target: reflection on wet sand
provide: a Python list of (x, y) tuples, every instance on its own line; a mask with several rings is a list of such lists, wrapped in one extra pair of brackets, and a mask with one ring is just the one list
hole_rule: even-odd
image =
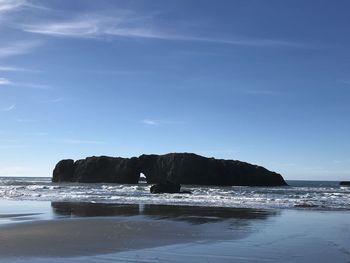
[(54, 256), (63, 257), (106, 254), (131, 250), (157, 247), (169, 245), (205, 242), (215, 242), (225, 240), (239, 240), (259, 231), (266, 225), (265, 221), (279, 213), (273, 210), (265, 210), (183, 206), (149, 205), (130, 205), (62, 202), (52, 202), (51, 206), (54, 216), (53, 220), (41, 220), (1, 226), (0, 245), (0, 258), (27, 257), (49, 257)]
[(54, 213), (58, 216), (64, 216), (87, 217), (112, 216), (132, 216), (139, 215), (139, 205), (131, 204), (132, 205), (109, 204), (99, 203), (77, 202), (51, 202), (51, 206)]
[(210, 207), (186, 206), (156, 205), (149, 204), (145, 205), (133, 204), (128, 205), (124, 204), (87, 203), (84, 202), (52, 202), (51, 204), (54, 213), (58, 216), (90, 217), (109, 216), (143, 216), (154, 219), (164, 219), (181, 221), (185, 221), (192, 224), (203, 224), (213, 222), (219, 222), (225, 220), (244, 220), (265, 219), (279, 214), (278, 210), (247, 209), (243, 208), (232, 208)]

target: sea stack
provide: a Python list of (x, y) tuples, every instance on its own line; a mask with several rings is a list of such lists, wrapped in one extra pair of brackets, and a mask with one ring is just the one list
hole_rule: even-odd
[(53, 172), (52, 182), (73, 182), (96, 183), (110, 183), (137, 184), (140, 178), (140, 173), (144, 174), (148, 183), (156, 184), (168, 182), (172, 182), (176, 184), (211, 185), (220, 186), (281, 186), (288, 185), (280, 174), (270, 171), (263, 167), (235, 160), (227, 160), (204, 157), (193, 153), (171, 153), (162, 155), (142, 155), (138, 157), (129, 158), (101, 156), (97, 157), (95, 156), (80, 160), (74, 161), (69, 159), (58, 162)]

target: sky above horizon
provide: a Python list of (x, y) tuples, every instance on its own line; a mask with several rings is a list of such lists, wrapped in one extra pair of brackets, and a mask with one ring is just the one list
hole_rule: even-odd
[(240, 160), (260, 165), (282, 174), (285, 179), (328, 180), (350, 180), (350, 31), (350, 1), (318, 1), (240, 0), (202, 1), (192, 0), (70, 1), (0, 0), (0, 176), (51, 176), (55, 164), (62, 158), (78, 159), (93, 155), (105, 155), (129, 157), (146, 153), (191, 152), (210, 157)]

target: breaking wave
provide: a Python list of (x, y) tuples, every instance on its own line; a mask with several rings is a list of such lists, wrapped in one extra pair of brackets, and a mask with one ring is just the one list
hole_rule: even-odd
[(278, 187), (248, 187), (238, 186), (226, 187), (204, 186), (184, 186), (183, 188), (192, 192), (192, 194), (160, 194), (158, 195), (150, 194), (149, 190), (151, 185), (145, 184), (132, 185), (114, 184), (52, 183), (50, 178), (37, 178), (19, 177), (15, 178), (3, 177), (0, 180), (0, 198), (10, 200), (63, 201), (132, 204), (156, 204), (222, 207), (253, 208), (281, 208), (312, 209), (335, 210), (333, 209), (350, 210), (350, 187), (341, 187), (335, 182), (295, 181), (289, 181), (290, 186)]

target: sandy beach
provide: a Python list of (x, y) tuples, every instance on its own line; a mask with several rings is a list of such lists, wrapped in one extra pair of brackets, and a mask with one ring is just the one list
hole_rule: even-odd
[[(130, 205), (58, 202), (2, 201), (3, 205), (0, 214), (0, 262), (122, 262), (272, 262), (350, 262), (350, 213), (345, 211), (287, 210), (218, 208), (154, 205)], [(19, 212), (6, 214), (3, 210), (10, 207)], [(31, 206), (33, 211), (29, 213)]]

